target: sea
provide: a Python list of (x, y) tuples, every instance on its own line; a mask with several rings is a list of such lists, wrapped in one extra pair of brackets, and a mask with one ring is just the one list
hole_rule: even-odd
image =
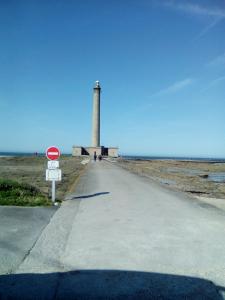
[[(31, 157), (34, 156), (46, 156), (46, 153), (32, 152), (34, 153), (28, 152), (0, 152), (0, 157), (16, 157), (31, 156)], [(62, 154), (66, 156), (70, 156), (72, 154), (63, 153)]]
[(204, 162), (221, 163), (225, 163), (225, 158), (213, 158), (195, 157), (180, 157), (162, 156), (138, 156), (122, 155), (122, 158), (129, 160), (169, 160), (186, 161), (195, 161)]

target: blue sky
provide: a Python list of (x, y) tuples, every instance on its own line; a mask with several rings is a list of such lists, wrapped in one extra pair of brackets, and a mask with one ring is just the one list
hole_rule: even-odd
[(220, 157), (225, 157), (225, 0), (186, 1), (116, 0), (107, 1), (99, 0), (26, 0), (0, 0), (0, 151), (44, 151), (49, 145), (56, 145), (64, 152), (71, 153), (72, 144), (89, 146), (91, 142), (92, 90), (95, 81), (99, 80), (102, 88), (101, 109), (101, 144), (107, 146), (119, 146), (121, 154)]

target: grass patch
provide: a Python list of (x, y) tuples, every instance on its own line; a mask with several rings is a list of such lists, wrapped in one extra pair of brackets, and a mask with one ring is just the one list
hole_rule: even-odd
[(51, 205), (51, 201), (49, 200), (47, 196), (42, 193), (35, 187), (31, 185), (24, 183), (20, 183), (14, 180), (0, 179), (0, 205), (6, 205), (27, 206), (47, 206)]
[[(12, 197), (4, 195), (0, 200), (0, 205), (24, 205), (22, 206), (51, 205), (51, 182), (45, 180), (45, 172), (47, 165), (47, 161), (46, 157), (38, 156), (28, 156), (26, 157), (0, 157), (0, 179), (11, 180), (23, 187), (25, 183), (25, 188), (24, 197), (18, 197), (18, 195)], [(66, 195), (70, 190), (76, 179), (84, 168), (85, 167), (81, 163), (82, 158), (69, 156), (67, 157), (62, 155), (60, 158), (60, 167), (62, 170), (62, 181), (56, 183), (56, 202), (62, 202)], [(27, 185), (28, 187), (28, 192), (32, 184), (32, 187), (27, 198)], [(19, 188), (19, 195), (21, 195), (21, 189)]]

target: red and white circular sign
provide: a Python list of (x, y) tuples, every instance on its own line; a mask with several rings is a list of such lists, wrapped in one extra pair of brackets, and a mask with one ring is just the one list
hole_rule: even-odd
[(49, 160), (55, 160), (59, 158), (60, 156), (60, 151), (57, 147), (53, 146), (51, 147), (49, 147), (46, 151), (46, 155)]

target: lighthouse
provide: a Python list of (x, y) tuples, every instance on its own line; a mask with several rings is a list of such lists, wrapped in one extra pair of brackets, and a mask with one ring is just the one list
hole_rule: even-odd
[(88, 155), (93, 157), (94, 153), (96, 155), (98, 155), (113, 157), (118, 157), (118, 147), (107, 147), (101, 146), (100, 137), (100, 112), (101, 104), (100, 99), (101, 93), (101, 89), (99, 81), (96, 81), (93, 90), (93, 104), (92, 121), (91, 142), (91, 146), (80, 146), (74, 145), (72, 149), (72, 156), (79, 156)]
[(100, 97), (101, 89), (99, 81), (97, 81), (95, 82), (95, 86), (93, 89), (93, 111), (92, 128), (92, 147), (100, 147)]

